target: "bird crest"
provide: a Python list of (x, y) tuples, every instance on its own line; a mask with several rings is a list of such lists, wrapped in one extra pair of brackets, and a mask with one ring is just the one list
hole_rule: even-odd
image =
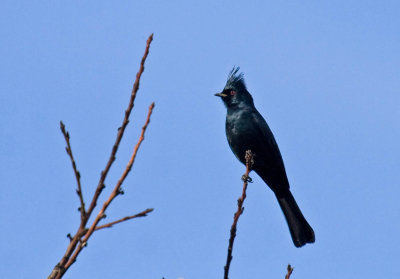
[(233, 67), (228, 76), (227, 82), (225, 86), (225, 89), (229, 89), (242, 90), (247, 90), (246, 87), (244, 80), (244, 75), (243, 73), (239, 73), (240, 67)]

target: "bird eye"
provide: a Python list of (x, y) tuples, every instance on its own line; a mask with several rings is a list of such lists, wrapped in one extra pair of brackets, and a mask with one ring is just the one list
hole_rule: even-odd
[(231, 97), (232, 96), (236, 95), (236, 91), (232, 90), (230, 92)]

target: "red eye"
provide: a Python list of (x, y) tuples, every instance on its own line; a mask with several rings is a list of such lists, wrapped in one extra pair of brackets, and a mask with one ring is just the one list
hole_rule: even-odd
[(230, 91), (230, 95), (233, 96), (236, 94), (236, 91), (232, 91), (234, 90)]

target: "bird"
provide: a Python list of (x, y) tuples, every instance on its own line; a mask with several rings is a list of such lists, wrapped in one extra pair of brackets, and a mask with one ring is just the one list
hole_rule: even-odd
[(252, 170), (255, 171), (274, 193), (287, 222), (293, 243), (297, 247), (301, 247), (308, 243), (315, 243), (315, 235), (313, 230), (303, 215), (292, 194), (281, 154), (273, 134), (266, 121), (255, 107), (252, 95), (248, 91), (244, 79), (244, 73), (239, 73), (240, 67), (234, 67), (230, 72), (225, 86), (222, 92), (214, 95), (221, 98), (227, 110), (225, 126), (226, 134), (229, 145), (234, 154), (241, 163), (246, 164), (245, 154), (247, 150), (251, 150), (254, 155), (254, 162)]

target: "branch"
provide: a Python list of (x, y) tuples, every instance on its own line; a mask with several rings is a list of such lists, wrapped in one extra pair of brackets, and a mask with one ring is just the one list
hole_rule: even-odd
[(109, 170), (110, 170), (112, 164), (116, 158), (115, 156), (127, 125), (128, 125), (129, 121), (129, 117), (133, 108), (137, 92), (139, 88), (139, 84), (141, 76), (144, 71), (144, 64), (149, 52), (149, 48), (151, 43), (153, 39), (153, 33), (148, 38), (144, 55), (141, 61), (140, 67), (135, 80), (131, 94), (131, 96), (128, 107), (125, 112), (125, 116), (123, 120), (122, 125), (118, 130), (118, 134), (112, 149), (109, 159), (105, 168), (101, 173), (101, 176), (97, 187), (88, 211), (89, 217), (96, 206), (98, 198), (105, 187), (104, 183)]
[[(136, 75), (136, 79), (133, 86), (129, 103), (121, 126), (118, 130), (117, 136), (107, 163), (106, 166), (102, 172), (90, 205), (85, 214), (82, 218), (78, 229), (73, 237), (69, 235), (70, 242), (63, 257), (54, 268), (48, 278), (49, 279), (60, 279), (68, 269), (76, 260), (79, 253), (86, 244), (87, 241), (97, 224), (99, 215), (96, 218), (90, 229), (85, 228), (93, 211), (97, 204), (98, 199), (102, 191), (105, 187), (104, 183), (112, 164), (116, 158), (117, 151), (125, 130), (129, 122), (129, 117), (133, 108), (137, 92), (139, 88), (139, 84), (141, 76), (144, 71), (144, 64), (149, 53), (150, 45), (153, 39), (153, 33), (148, 38), (144, 54), (141, 61), (139, 70)], [(69, 137), (68, 132), (65, 132), (64, 126), (61, 122), (61, 129), (67, 142), (67, 151), (73, 163), (73, 168), (78, 182), (79, 181), (80, 175), (76, 168), (75, 162), (73, 159), (71, 149), (69, 145)], [(117, 194), (121, 194), (120, 186), (118, 186), (111, 195), (117, 192)], [(153, 103), (151, 109), (149, 112), (148, 119), (149, 119), (154, 104)], [(100, 217), (105, 218), (104, 211)], [(135, 147), (135, 157), (138, 148)], [(82, 195), (82, 191), (78, 188), (79, 193)], [(113, 198), (109, 200), (106, 208)], [(139, 144), (143, 141), (143, 137)], [(82, 205), (80, 209), (84, 208)], [(133, 164), (134, 157), (132, 161)]]
[(98, 214), (87, 232), (81, 241), (83, 245), (79, 245), (76, 249), (74, 253), (65, 265), (65, 268), (68, 269), (75, 261), (81, 251), (85, 246), (89, 238), (93, 233), (96, 227), (103, 218), (105, 218), (105, 212), (107, 208), (117, 195), (121, 194), (121, 186), (123, 182), (128, 175), (128, 174), (131, 169), (136, 157), (137, 152), (139, 149), (140, 145), (144, 139), (144, 133), (146, 132), (147, 126), (150, 122), (150, 117), (154, 107), (154, 103), (152, 103), (149, 108), (149, 113), (148, 111), (146, 122), (142, 128), (142, 132), (138, 141), (133, 151), (131, 158), (128, 163), (126, 167), (124, 172), (121, 177), (118, 181), (110, 195)]
[(77, 169), (75, 161), (73, 156), (72, 151), (70, 144), (70, 137), (68, 131), (65, 130), (65, 126), (63, 122), (61, 120), (60, 122), (60, 128), (67, 144), (66, 151), (70, 158), (75, 175), (77, 183), (77, 187), (78, 187), (76, 191), (78, 196), (79, 196), (80, 202), (80, 207), (79, 209), (81, 213), (81, 220), (83, 220), (86, 218), (85, 205), (82, 192), (80, 178), (80, 173)]
[(224, 267), (224, 279), (228, 279), (229, 270), (231, 261), (233, 257), (232, 256), (233, 247), (235, 236), (236, 238), (237, 224), (240, 216), (244, 210), (243, 204), (246, 197), (246, 192), (248, 183), (252, 181), (249, 174), (254, 163), (254, 156), (251, 150), (247, 150), (245, 155), (246, 163), (246, 173), (242, 176), (243, 184), (242, 194), (240, 198), (239, 198), (237, 202), (238, 208), (234, 216), (234, 220), (230, 232), (230, 236), (226, 264)]
[(129, 162), (128, 163), (124, 172), (115, 187), (114, 192), (118, 193), (122, 184), (129, 173), (131, 169), (137, 154), (139, 148), (144, 139), (145, 132), (150, 121), (150, 117), (154, 108), (155, 104), (154, 101), (149, 107), (148, 114), (144, 125), (142, 128), (141, 134), (139, 139), (137, 143), (134, 148), (134, 150), (131, 157)]
[(85, 245), (97, 226), (101, 219), (105, 218), (105, 212), (108, 207), (113, 200), (117, 195), (121, 194), (121, 186), (131, 169), (133, 164), (139, 148), (141, 144), (144, 139), (144, 135), (148, 125), (150, 121), (150, 117), (152, 113), (153, 109), (156, 104), (152, 103), (149, 108), (147, 118), (142, 130), (140, 137), (135, 147), (130, 160), (128, 163), (124, 172), (111, 193), (109, 197), (105, 203), (96, 217), (88, 231), (86, 233), (82, 240), (83, 245), (79, 245), (76, 249), (74, 253), (65, 265), (65, 268), (68, 269), (75, 261), (77, 257), (80, 252), (85, 246)]
[(287, 269), (287, 273), (285, 277), (285, 279), (290, 279), (290, 277), (293, 271), (293, 269), (290, 264), (288, 264)]
[(148, 216), (146, 215), (154, 210), (153, 208), (149, 208), (137, 214), (130, 216), (125, 217), (115, 221), (99, 226), (95, 227), (95, 231), (105, 228), (110, 228), (114, 225), (128, 220), (140, 217), (143, 217)]

